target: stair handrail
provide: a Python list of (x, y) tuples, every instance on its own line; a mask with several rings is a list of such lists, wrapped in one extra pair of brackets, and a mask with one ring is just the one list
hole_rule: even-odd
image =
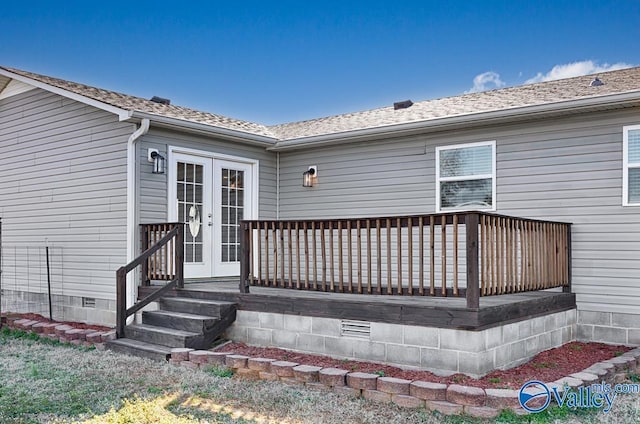
[[(139, 255), (129, 263), (119, 268), (116, 272), (116, 334), (117, 338), (125, 337), (124, 330), (126, 324), (127, 318), (175, 287), (184, 288), (184, 225), (177, 225), (157, 242)], [(175, 248), (174, 252), (176, 272), (176, 278), (128, 308), (126, 306), (126, 281), (128, 273), (142, 264), (152, 255), (175, 238)]]

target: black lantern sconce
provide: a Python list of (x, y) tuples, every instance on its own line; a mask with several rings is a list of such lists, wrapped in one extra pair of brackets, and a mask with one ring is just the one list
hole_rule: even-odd
[(152, 173), (157, 174), (164, 174), (165, 170), (165, 158), (159, 153), (157, 149), (148, 149), (148, 161), (153, 163), (153, 168)]
[(318, 175), (317, 166), (310, 166), (307, 171), (303, 172), (303, 187), (312, 187), (317, 183), (317, 179)]

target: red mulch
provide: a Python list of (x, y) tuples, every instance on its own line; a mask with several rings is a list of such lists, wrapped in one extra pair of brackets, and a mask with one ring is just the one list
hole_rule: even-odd
[(383, 374), (384, 376), (400, 378), (410, 380), (418, 380), (450, 384), (460, 384), (473, 387), (518, 389), (526, 382), (532, 380), (551, 382), (567, 376), (573, 373), (579, 372), (595, 363), (612, 358), (630, 350), (630, 347), (610, 345), (595, 343), (571, 342), (559, 347), (542, 352), (525, 364), (508, 370), (496, 370), (480, 379), (475, 379), (463, 374), (456, 374), (446, 377), (438, 376), (428, 371), (404, 370), (397, 367), (375, 363), (336, 359), (324, 356), (299, 353), (276, 348), (262, 348), (248, 346), (242, 343), (231, 343), (221, 346), (218, 351), (227, 352), (254, 357), (260, 357), (295, 362), (306, 365), (340, 368), (344, 370)]
[(12, 314), (10, 315), (19, 317), (22, 319), (26, 319), (43, 322), (52, 323), (58, 323), (62, 325), (65, 324), (78, 329), (91, 329), (102, 332), (107, 332), (113, 329), (105, 326), (88, 324), (75, 322), (51, 320), (42, 316), (42, 315), (31, 313)]

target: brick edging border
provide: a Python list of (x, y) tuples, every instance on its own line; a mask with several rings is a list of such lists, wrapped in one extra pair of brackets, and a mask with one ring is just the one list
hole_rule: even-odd
[[(334, 368), (325, 368), (274, 359), (239, 355), (229, 352), (218, 352), (211, 350), (197, 350), (186, 348), (172, 349), (170, 364), (195, 369), (213, 366), (229, 368), (240, 378), (255, 380), (278, 381), (288, 384), (302, 385), (318, 389), (331, 390), (339, 394), (361, 397), (370, 401), (392, 403), (405, 408), (424, 408), (448, 415), (464, 414), (482, 418), (495, 418), (503, 409), (510, 409), (519, 414), (527, 413), (520, 406), (518, 398), (519, 391), (508, 389), (486, 389), (455, 384), (446, 384), (415, 380), (408, 380)], [(640, 346), (619, 356), (596, 363), (581, 371), (552, 382), (545, 383), (549, 388), (569, 386), (575, 388), (601, 382), (612, 383), (621, 382), (628, 371), (640, 372)], [(7, 328), (33, 332), (50, 339), (82, 346), (94, 346), (99, 350), (104, 350), (104, 343), (115, 338), (115, 330), (105, 332), (88, 329), (76, 329), (72, 325), (6, 317)]]
[(44, 338), (70, 344), (88, 347), (94, 346), (97, 350), (104, 350), (104, 346), (105, 342), (116, 338), (115, 330), (105, 331), (100, 331), (92, 329), (82, 329), (76, 328), (72, 325), (53, 322), (24, 319), (17, 317), (6, 317), (6, 326), (11, 329), (15, 329), (35, 333)]
[[(418, 380), (414, 381), (359, 372), (352, 372), (336, 368), (325, 368), (274, 359), (240, 355), (229, 352), (224, 353), (210, 350), (174, 349), (169, 364), (196, 369), (214, 366), (232, 369), (237, 377), (254, 380), (280, 381), (287, 384), (302, 385), (318, 389), (331, 390), (340, 394), (363, 398), (371, 401), (393, 403), (401, 407), (412, 408), (424, 407), (447, 415), (465, 414), (482, 418), (495, 418), (503, 409), (510, 409), (519, 414), (527, 413), (521, 407), (518, 400), (519, 390), (482, 388), (453, 384), (449, 385)], [(596, 363), (582, 371), (545, 384), (550, 388), (555, 387), (562, 388), (565, 384), (573, 388), (604, 382), (608, 383), (621, 382), (628, 371), (640, 372), (640, 347), (610, 359)]]

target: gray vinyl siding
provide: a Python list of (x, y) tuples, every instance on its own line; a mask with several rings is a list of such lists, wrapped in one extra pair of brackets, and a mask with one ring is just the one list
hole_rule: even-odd
[[(516, 216), (573, 222), (573, 290), (577, 295), (579, 308), (584, 310), (626, 313), (638, 313), (640, 296), (640, 207), (622, 207), (622, 126), (640, 123), (640, 112), (636, 108), (518, 124), (486, 127), (479, 129), (348, 144), (281, 153), (281, 183), (280, 218), (312, 218), (378, 216), (431, 213), (435, 212), (435, 146), (496, 140), (497, 162), (497, 213)], [(302, 173), (311, 165), (318, 165), (318, 185), (312, 188), (301, 188)]]
[(152, 165), (147, 159), (147, 152), (149, 148), (156, 148), (166, 159), (169, 146), (185, 148), (245, 158), (259, 161), (259, 218), (268, 219), (274, 219), (276, 215), (276, 154), (268, 151), (262, 146), (254, 146), (207, 137), (176, 132), (168, 130), (156, 129), (152, 127), (148, 134), (142, 137), (138, 144), (138, 180), (139, 184), (138, 197), (139, 212), (138, 219), (140, 223), (148, 223), (167, 222), (167, 205), (168, 173), (160, 175), (152, 173)]
[(119, 122), (117, 116), (69, 99), (38, 89), (0, 100), (0, 215), (2, 221), (3, 265), (3, 285), (25, 290), (28, 283), (31, 291), (41, 291), (42, 287), (33, 287), (33, 281), (42, 279), (42, 253), (46, 243), (56, 255), (54, 266), (65, 296), (83, 296), (105, 299), (115, 299), (115, 270), (126, 263), (126, 150), (127, 137), (136, 129), (134, 125)]
[[(281, 153), (281, 198), (281, 218), (308, 218), (376, 216), (433, 212), (435, 191), (433, 180), (435, 173), (433, 152), (427, 153), (424, 138), (414, 137), (400, 141), (392, 140), (383, 142), (350, 144), (340, 147), (316, 149), (290, 153), (286, 152)], [(318, 186), (308, 189), (302, 188), (302, 173), (311, 165), (318, 165)]]

